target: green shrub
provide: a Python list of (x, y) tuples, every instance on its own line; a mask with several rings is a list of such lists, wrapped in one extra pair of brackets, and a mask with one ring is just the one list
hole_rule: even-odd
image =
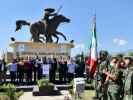
[(14, 96), (16, 89), (16, 87), (12, 84), (11, 85), (10, 83), (6, 85), (5, 83), (2, 87), (4, 89), (5, 93), (10, 99), (11, 100), (15, 100)]
[(69, 87), (73, 87), (74, 83), (74, 81), (72, 81), (69, 83)]
[(72, 89), (68, 89), (68, 91), (71, 95), (72, 100), (77, 100), (77, 95)]
[(0, 95), (0, 100), (18, 100), (18, 98), (25, 92), (23, 90), (16, 92), (16, 87), (12, 84), (6, 84), (8, 85), (4, 84), (3, 86), (0, 86), (0, 88), (2, 91), (3, 89), (5, 93), (1, 92)]
[(25, 92), (23, 90), (19, 90), (21, 91), (15, 93), (15, 97), (18, 98)]
[(5, 93), (1, 92), (0, 93), (0, 100), (10, 100), (10, 99)]
[(39, 87), (46, 86), (54, 86), (54, 84), (49, 82), (44, 79), (41, 79), (37, 81), (37, 83)]

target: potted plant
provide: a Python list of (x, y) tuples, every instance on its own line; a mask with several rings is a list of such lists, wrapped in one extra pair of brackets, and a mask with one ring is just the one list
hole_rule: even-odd
[(44, 79), (41, 79), (37, 81), (37, 83), (39, 87), (39, 91), (45, 91), (48, 90), (46, 91), (53, 90), (54, 90), (54, 84), (49, 82)]

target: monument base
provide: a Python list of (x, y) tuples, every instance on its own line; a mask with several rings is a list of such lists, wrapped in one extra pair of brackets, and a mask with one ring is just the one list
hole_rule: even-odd
[(73, 44), (67, 43), (47, 43), (31, 42), (13, 42), (8, 45), (12, 47), (13, 47), (13, 57), (16, 58), (16, 55), (19, 55), (20, 59), (22, 56), (23, 58), (28, 57), (36, 57), (36, 55), (37, 55), (42, 58), (42, 57), (47, 56), (45, 57), (50, 58), (52, 54), (53, 55), (55, 56), (53, 57), (59, 58), (61, 55), (63, 58), (67, 58), (67, 56), (71, 56), (71, 50), (74, 46)]
[(61, 93), (55, 86), (53, 90), (48, 90), (46, 89), (42, 91), (39, 91), (39, 87), (38, 86), (34, 86), (32, 94), (34, 95), (32, 96), (47, 96), (56, 95), (60, 95)]

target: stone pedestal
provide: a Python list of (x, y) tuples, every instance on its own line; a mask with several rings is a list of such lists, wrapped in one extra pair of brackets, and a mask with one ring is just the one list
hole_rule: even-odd
[(19, 55), (19, 57), (36, 57), (37, 54), (40, 58), (41, 58), (45, 56), (48, 58), (50, 58), (52, 54), (53, 55), (55, 56), (53, 57), (59, 58), (61, 56), (65, 58), (67, 58), (67, 56), (71, 56), (71, 50), (74, 46), (73, 44), (63, 43), (46, 43), (30, 42), (13, 42), (8, 45), (12, 47), (13, 47), (13, 57), (16, 58), (16, 55)]
[(49, 96), (56, 95), (60, 95), (62, 93), (56, 88), (58, 87), (54, 87), (54, 89), (53, 90), (49, 90), (45, 89), (42, 91), (40, 91), (38, 86), (34, 86), (32, 94), (34, 96)]

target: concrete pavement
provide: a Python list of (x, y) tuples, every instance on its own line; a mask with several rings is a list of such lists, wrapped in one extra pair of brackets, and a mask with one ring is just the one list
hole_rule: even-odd
[(67, 97), (71, 98), (71, 96), (67, 90), (63, 90), (61, 91), (62, 95), (54, 96), (32, 96), (32, 92), (26, 92), (21, 96), (20, 96), (19, 100), (68, 100), (64, 98)]

